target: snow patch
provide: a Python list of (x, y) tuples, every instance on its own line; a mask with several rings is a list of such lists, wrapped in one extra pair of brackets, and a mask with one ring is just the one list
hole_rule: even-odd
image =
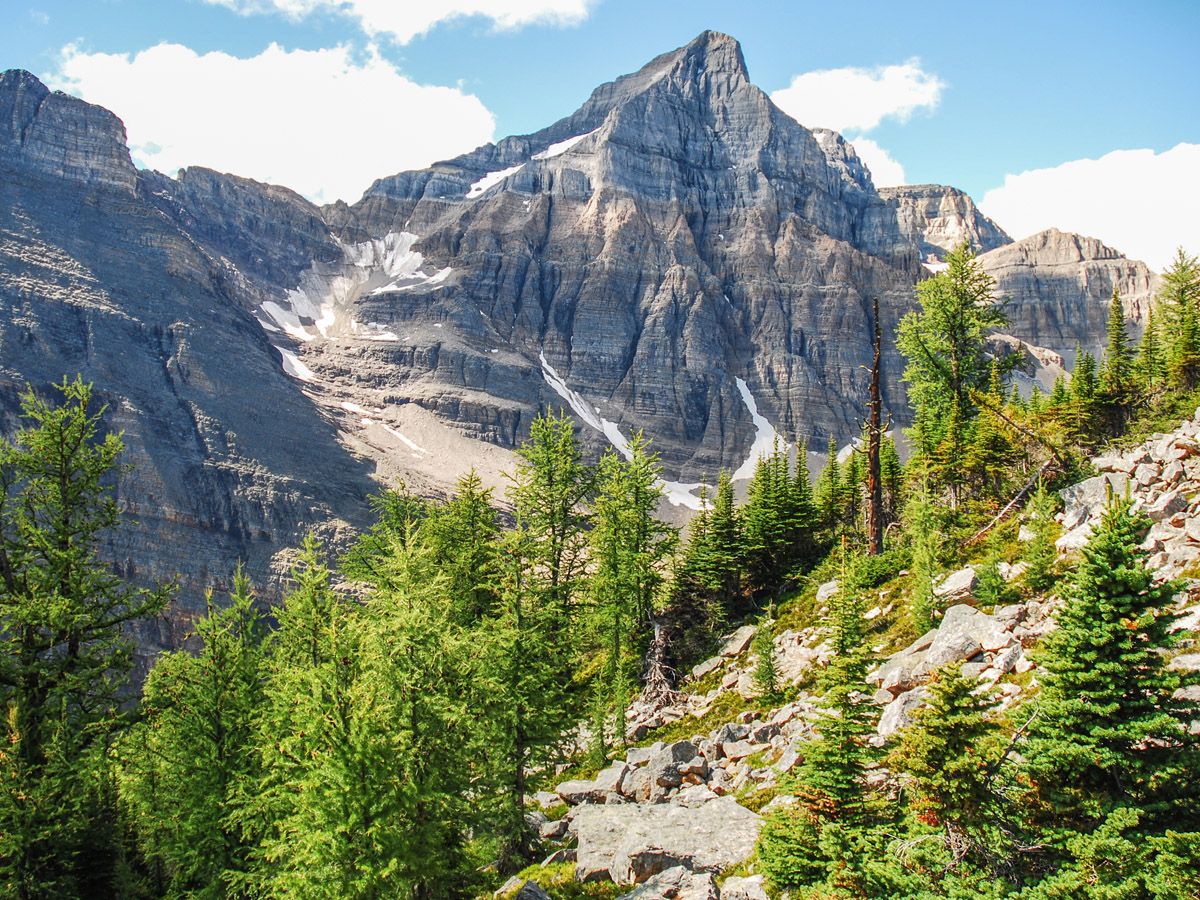
[[(622, 433), (618, 425), (602, 417), (598, 408), (590, 404), (577, 392), (569, 388), (564, 380), (548, 362), (543, 353), (539, 353), (544, 378), (549, 386), (568, 403), (573, 412), (590, 427), (603, 434), (614, 448), (627, 460), (633, 458), (628, 439)], [(703, 487), (703, 483), (683, 483), (657, 479), (656, 484), (662, 491), (665, 498), (673, 505), (698, 510), (702, 508), (702, 501), (693, 493)]]
[(283, 368), (287, 374), (302, 381), (312, 383), (317, 380), (315, 375), (298, 357), (295, 353), (280, 347), (276, 347), (281, 356)]
[(467, 199), (472, 199), (481, 195), (491, 188), (519, 171), (524, 167), (524, 163), (512, 167), (488, 173), (472, 184), (465, 195)]
[[(751, 416), (756, 432), (748, 457), (732, 475), (732, 480), (750, 480), (753, 476), (759, 459), (772, 453), (776, 442), (779, 436), (767, 419), (760, 414), (755, 400), (746, 382), (741, 378), (735, 378), (736, 385), (743, 401)], [(787, 445), (780, 440), (781, 447)]]
[(343, 409), (348, 412), (365, 417), (368, 413), (368, 410), (361, 406), (351, 402), (343, 401), (338, 405)]
[(581, 141), (596, 132), (594, 131), (568, 138), (552, 144), (544, 150), (532, 156), (532, 160), (543, 160), (556, 157), (566, 152)]
[[(362, 297), (387, 291), (408, 290), (439, 285), (448, 278), (452, 270), (447, 267), (430, 275), (422, 272), (423, 256), (412, 249), (418, 239), (417, 235), (407, 232), (390, 232), (382, 238), (351, 244), (339, 242), (344, 258), (336, 264), (315, 263), (301, 275), (299, 284), (279, 301), (266, 301), (259, 310), (285, 332), (296, 339), (307, 342), (358, 333), (360, 325), (352, 319), (353, 304)], [(372, 339), (395, 339), (378, 335), (367, 335)]]
[(421, 454), (426, 454), (428, 451), (421, 447), (405, 435), (396, 429), (384, 423), (383, 425), (384, 430), (415, 452)]

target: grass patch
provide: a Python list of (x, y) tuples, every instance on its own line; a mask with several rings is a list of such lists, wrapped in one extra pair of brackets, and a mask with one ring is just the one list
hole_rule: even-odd
[[(629, 892), (630, 888), (616, 885), (609, 881), (579, 882), (574, 879), (575, 863), (563, 862), (549, 865), (534, 864), (521, 871), (518, 875), (522, 882), (534, 881), (556, 900), (610, 900)], [(519, 886), (500, 896), (506, 900), (515, 897), (520, 890)]]

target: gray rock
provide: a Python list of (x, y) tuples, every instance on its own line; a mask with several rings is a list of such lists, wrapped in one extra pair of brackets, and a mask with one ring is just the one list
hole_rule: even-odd
[(696, 873), (683, 866), (675, 866), (658, 873), (630, 893), (622, 895), (621, 900), (717, 900), (723, 895), (718, 889), (713, 875), (709, 873)]
[(745, 860), (753, 852), (762, 819), (729, 797), (721, 797), (693, 808), (667, 804), (633, 804), (614, 806), (584, 806), (575, 816), (571, 828), (578, 841), (577, 879), (585, 881), (608, 877), (618, 884), (635, 883), (669, 867), (667, 863), (673, 859), (694, 871), (718, 872)]
[(721, 900), (769, 900), (768, 896), (763, 885), (764, 879), (762, 875), (756, 875), (745, 877), (732, 876), (726, 879), (721, 888)]
[(877, 728), (877, 735), (884, 739), (888, 739), (898, 731), (911, 723), (913, 712), (923, 704), (926, 694), (926, 688), (916, 688), (900, 695), (883, 710)]
[(720, 656), (727, 658), (739, 656), (747, 650), (752, 642), (757, 629), (754, 625), (746, 625), (739, 628), (725, 641), (720, 651)]
[(818, 588), (816, 594), (816, 600), (818, 604), (823, 604), (836, 595), (839, 589), (839, 582), (835, 579), (822, 583)]
[(944, 600), (959, 600), (970, 597), (977, 581), (976, 572), (974, 566), (967, 566), (950, 574), (934, 588), (935, 595)]
[(653, 755), (644, 768), (649, 787), (649, 800), (659, 801), (665, 798), (671, 790), (678, 787), (682, 782), (680, 767), (689, 763), (698, 754), (695, 745), (689, 741), (681, 741), (665, 746)]
[(723, 657), (719, 656), (714, 656), (694, 666), (691, 672), (693, 680), (700, 680), (710, 673), (721, 667), (725, 661)]
[(1187, 498), (1179, 491), (1167, 491), (1145, 509), (1146, 514), (1153, 522), (1161, 522), (1170, 518), (1178, 513), (1186, 512), (1189, 504)]
[[(534, 881), (526, 881), (516, 895), (516, 900), (551, 900), (550, 895)], [(567, 852), (559, 850), (555, 855), (568, 853)]]

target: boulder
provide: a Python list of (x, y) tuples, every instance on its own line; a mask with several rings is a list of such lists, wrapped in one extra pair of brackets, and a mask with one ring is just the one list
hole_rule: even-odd
[(922, 687), (903, 693), (890, 703), (882, 712), (877, 729), (878, 736), (886, 740), (898, 731), (911, 723), (912, 713), (923, 704), (926, 694), (926, 689)]
[(1153, 462), (1139, 464), (1134, 470), (1132, 474), (1133, 481), (1140, 487), (1145, 488), (1155, 483), (1158, 479), (1162, 470), (1158, 464)]
[(939, 668), (949, 663), (968, 660), (982, 650), (994, 651), (1011, 645), (1014, 641), (1012, 633), (1006, 630), (995, 618), (967, 605), (956, 605), (947, 610), (939, 626), (936, 637), (913, 673), (918, 680), (926, 678)]
[(1144, 510), (1147, 516), (1154, 522), (1161, 522), (1170, 518), (1177, 513), (1186, 512), (1188, 508), (1188, 501), (1181, 491), (1172, 490), (1164, 493)]
[(767, 748), (766, 744), (753, 743), (747, 740), (743, 740), (721, 744), (721, 748), (724, 756), (729, 759), (734, 761), (742, 759)]
[(725, 661), (722, 656), (714, 656), (694, 666), (691, 672), (693, 680), (699, 680), (720, 667)]
[(648, 800), (657, 801), (664, 799), (671, 790), (678, 787), (682, 783), (681, 764), (688, 764), (697, 754), (697, 748), (689, 741), (681, 741), (665, 746), (651, 757), (644, 769), (648, 782), (649, 791)]
[(609, 878), (619, 884), (639, 883), (670, 867), (671, 860), (696, 872), (718, 872), (744, 861), (753, 852), (761, 825), (761, 818), (726, 795), (694, 807), (666, 804), (592, 805), (581, 807), (570, 825), (578, 843), (576, 876), (581, 882)]
[(818, 588), (815, 597), (817, 604), (823, 604), (836, 595), (839, 589), (839, 581), (835, 579), (822, 583)]
[(564, 802), (572, 806), (584, 803), (603, 803), (608, 792), (593, 780), (569, 780), (559, 784), (556, 788), (557, 795)]
[(599, 773), (595, 780), (598, 787), (608, 793), (622, 793), (623, 783), (631, 768), (623, 761), (615, 761), (610, 766)]
[(742, 877), (732, 876), (727, 878), (721, 889), (721, 900), (768, 900), (768, 895), (764, 887), (764, 879), (762, 874), (748, 877)]
[(738, 656), (745, 652), (749, 647), (757, 630), (756, 626), (746, 625), (739, 628), (727, 638), (720, 651), (720, 657), (730, 658)]
[(1060, 491), (1064, 506), (1063, 521), (1064, 529), (1069, 530), (1102, 512), (1105, 507), (1110, 490), (1115, 496), (1124, 496), (1130, 478), (1123, 472), (1110, 472), (1087, 479)]
[(628, 750), (626, 756), (626, 763), (632, 767), (640, 766), (646, 764), (658, 750), (662, 749), (663, 745), (660, 741), (648, 747), (635, 747)]
[(714, 876), (708, 872), (696, 873), (683, 866), (675, 866), (658, 873), (631, 892), (622, 896), (619, 900), (716, 900), (723, 895), (718, 891)]
[(1064, 533), (1055, 542), (1056, 550), (1061, 554), (1080, 550), (1086, 545), (1091, 536), (1092, 530), (1092, 524), (1087, 522)]
[(943, 600), (958, 599), (970, 597), (977, 582), (976, 572), (974, 566), (967, 566), (950, 574), (934, 588), (934, 594)]
[(534, 881), (526, 881), (516, 895), (516, 900), (551, 900), (550, 895)]
[(1191, 654), (1183, 654), (1175, 657), (1168, 663), (1168, 668), (1176, 671), (1195, 672), (1200, 672), (1200, 653), (1193, 653)]

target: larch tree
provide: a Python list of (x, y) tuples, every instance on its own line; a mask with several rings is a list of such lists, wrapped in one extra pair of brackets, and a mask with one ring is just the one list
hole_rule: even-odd
[(255, 722), (261, 711), (266, 621), (256, 607), (248, 579), (240, 569), (235, 574), (228, 605), (217, 606), (209, 593), (207, 614), (196, 625), (195, 634), (201, 643), (199, 652), (173, 651), (159, 655), (144, 685), (140, 720), (119, 743), (120, 791), (124, 807), (132, 814), (139, 852), (157, 894), (214, 898), (234, 897), (250, 871), (254, 839), (245, 830), (238, 814), (253, 794), (260, 774), (254, 749)]
[(126, 625), (162, 610), (170, 591), (135, 589), (118, 577), (100, 557), (101, 540), (121, 522), (111, 483), (123, 445), (119, 435), (103, 432), (103, 408), (94, 409), (92, 386), (77, 378), (56, 386), (62, 402), (52, 403), (28, 390), (22, 397), (23, 424), (12, 441), (0, 440), (0, 705), (4, 712), (4, 739), (0, 747), (0, 883), (11, 897), (73, 896), (85, 882), (100, 891), (116, 854), (101, 833), (112, 780), (107, 773), (107, 750), (129, 721), (120, 708), (132, 663)]

